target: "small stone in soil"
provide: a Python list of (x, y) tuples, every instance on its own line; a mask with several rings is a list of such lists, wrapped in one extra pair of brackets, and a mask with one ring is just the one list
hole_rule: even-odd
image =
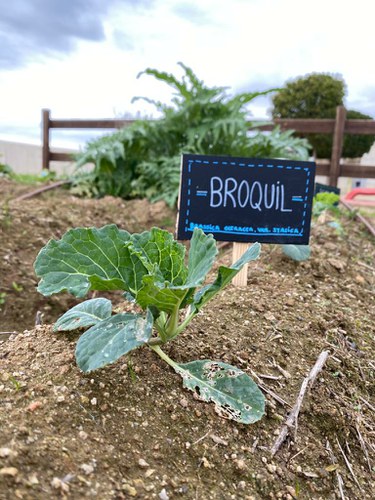
[(228, 442), (224, 440), (218, 436), (217, 436), (213, 434), (210, 437), (216, 444), (220, 444), (224, 446), (228, 446)]
[(164, 487), (160, 492), (159, 495), (158, 494), (160, 500), (169, 500), (169, 496), (166, 490), (165, 489)]
[(271, 474), (275, 473), (277, 468), (276, 465), (272, 464), (267, 464), (266, 469), (267, 467), (268, 472), (272, 473)]
[(8, 476), (15, 477), (18, 473), (19, 472), (17, 468), (13, 467), (5, 467), (0, 469), (0, 475), (4, 476)]
[(0, 456), (1, 458), (5, 458), (11, 456), (15, 456), (15, 452), (13, 452), (10, 448), (4, 447), (5, 448), (0, 448)]
[(31, 485), (35, 485), (39, 484), (39, 481), (37, 477), (36, 473), (33, 473), (29, 475), (28, 480), (28, 484)]
[(87, 475), (88, 475), (94, 472), (94, 466), (90, 464), (82, 464), (80, 467), (83, 472)]
[(137, 496), (137, 491), (134, 487), (127, 483), (126, 483), (122, 485), (122, 490), (130, 496), (133, 497)]
[(151, 475), (155, 473), (155, 469), (148, 469), (145, 473), (145, 478), (149, 478)]
[(239, 471), (242, 471), (246, 469), (246, 464), (244, 460), (242, 459), (238, 459), (234, 461), (236, 462), (235, 463), (236, 467)]
[(35, 401), (31, 403), (30, 403), (28, 407), (27, 408), (28, 411), (32, 412), (36, 410), (37, 409), (42, 406), (42, 403), (39, 401)]
[(64, 493), (68, 493), (69, 491), (69, 485), (60, 479), (56, 477), (54, 477), (51, 482), (51, 486), (55, 489), (59, 489)]
[(149, 464), (142, 458), (141, 457), (138, 461), (138, 465), (141, 467), (146, 468), (144, 467), (149, 467)]

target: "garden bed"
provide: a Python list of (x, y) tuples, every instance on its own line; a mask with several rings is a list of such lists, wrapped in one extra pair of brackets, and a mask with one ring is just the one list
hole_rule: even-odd
[[(131, 498), (252, 499), (278, 498), (327, 499), (340, 498), (339, 483), (347, 498), (373, 499), (375, 435), (374, 404), (374, 267), (375, 244), (360, 225), (343, 214), (340, 218), (342, 232), (328, 225), (329, 214), (314, 221), (311, 240), (312, 257), (299, 265), (283, 256), (278, 246), (263, 245), (260, 259), (249, 264), (248, 288), (236, 288), (230, 285), (205, 307), (175, 342), (164, 349), (179, 363), (206, 358), (227, 362), (260, 377), (261, 382), (280, 399), (267, 395), (266, 417), (250, 427), (221, 418), (212, 404), (203, 403), (182, 387), (181, 378), (148, 349), (140, 349), (99, 371), (83, 375), (75, 365), (74, 350), (79, 333), (53, 333), (50, 323), (78, 301), (69, 295), (43, 297), (35, 291), (37, 280), (31, 267), (39, 250), (51, 238), (59, 239), (69, 227), (115, 224), (132, 232), (159, 226), (173, 231), (176, 214), (161, 203), (151, 205), (143, 200), (126, 201), (109, 197), (98, 200), (72, 198), (68, 191), (58, 190), (18, 203), (10, 202), (26, 188), (1, 179), (0, 292), (5, 293), (0, 313), (0, 331), (17, 333), (0, 337), (0, 499), (47, 499), (57, 497), (115, 499)], [(270, 452), (287, 415), (296, 400), (302, 383), (323, 349), (330, 354), (311, 391), (306, 394), (297, 428), (273, 457)], [(220, 263), (230, 264), (231, 250), (225, 247), (220, 254)], [(35, 327), (36, 317), (44, 324)]]

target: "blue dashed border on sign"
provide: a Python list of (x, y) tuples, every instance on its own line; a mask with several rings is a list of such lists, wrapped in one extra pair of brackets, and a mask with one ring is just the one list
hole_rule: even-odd
[[(306, 226), (306, 220), (308, 200), (308, 195), (310, 187), (310, 177), (311, 173), (309, 168), (305, 167), (289, 165), (281, 165), (247, 163), (245, 162), (209, 160), (188, 159), (188, 173), (191, 174), (192, 168), (192, 164), (195, 163), (209, 165), (229, 165), (252, 168), (272, 168), (292, 170), (304, 170), (307, 174), (305, 190), (304, 203), (300, 233), (291, 235), (294, 237), (303, 237)], [(231, 231), (211, 231), (218, 233), (242, 235), (263, 236), (269, 237), (271, 235), (277, 237), (278, 233), (269, 232), (267, 233)], [(190, 207), (191, 203), (191, 186), (192, 182), (191, 178), (188, 178), (187, 203), (187, 207)], [(185, 227), (185, 232), (193, 232), (189, 227), (189, 221), (190, 209), (188, 208), (186, 212)]]

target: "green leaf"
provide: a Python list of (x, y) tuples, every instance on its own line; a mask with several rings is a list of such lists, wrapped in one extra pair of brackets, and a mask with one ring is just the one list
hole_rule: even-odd
[(216, 242), (211, 234), (207, 235), (199, 228), (195, 228), (193, 234), (190, 245), (187, 277), (184, 269), (180, 274), (185, 276), (186, 281), (179, 285), (172, 285), (168, 282), (161, 282), (153, 276), (145, 276), (143, 279), (143, 286), (139, 291), (137, 295), (137, 302), (144, 308), (154, 306), (161, 311), (172, 314), (176, 309), (185, 305), (186, 300), (191, 301), (190, 298), (193, 294), (196, 287), (201, 285), (212, 266), (217, 253)]
[(76, 351), (77, 364), (82, 371), (88, 372), (112, 363), (127, 353), (148, 342), (152, 334), (153, 318), (151, 312), (147, 311), (146, 319), (138, 314), (124, 313), (118, 314), (102, 321), (85, 332), (80, 338), (77, 344)]
[(42, 277), (37, 290), (44, 295), (51, 295), (65, 290), (78, 297), (84, 297), (89, 290), (124, 290), (132, 292), (137, 289), (141, 284), (142, 277), (147, 274), (147, 270), (137, 256), (131, 254), (127, 246), (132, 237), (128, 232), (120, 229), (115, 225), (108, 225), (101, 228), (77, 228), (69, 230), (59, 241), (52, 240), (39, 252), (35, 264), (35, 271), (38, 277)]
[(110, 300), (103, 298), (99, 298), (95, 299), (91, 299), (83, 302), (73, 307), (57, 320), (53, 329), (55, 331), (64, 331), (73, 330), (81, 327), (85, 327), (94, 325), (105, 319), (110, 317), (112, 312), (112, 304)]
[(232, 419), (238, 422), (248, 424), (253, 423), (261, 419), (264, 414), (265, 408), (265, 399), (261, 391), (252, 379), (246, 374), (237, 368), (222, 362), (216, 362), (208, 360), (201, 360), (183, 364), (179, 364), (174, 368), (183, 377), (183, 386), (191, 390), (202, 400), (207, 402), (211, 401), (215, 403), (215, 409), (218, 414), (226, 418)]
[(173, 236), (167, 231), (157, 228), (152, 228), (151, 231), (146, 231), (140, 234), (133, 235), (129, 248), (130, 252), (139, 257), (143, 264), (150, 274), (155, 274), (159, 280), (168, 282), (177, 286), (185, 282), (187, 274), (187, 269), (184, 263), (184, 259), (186, 250), (184, 246), (173, 239)]
[(311, 251), (311, 249), (309, 245), (302, 245), (284, 244), (286, 245), (282, 245), (282, 250), (284, 254), (293, 260), (298, 261), (302, 261), (306, 260), (310, 257)]
[(179, 287), (172, 287), (156, 282), (154, 276), (145, 276), (143, 280), (143, 286), (137, 294), (137, 303), (143, 308), (154, 306), (160, 311), (163, 311), (171, 314), (178, 308), (187, 292), (187, 287), (183, 286)]
[(344, 230), (342, 225), (339, 221), (335, 221), (335, 220), (333, 221), (329, 221), (327, 224), (328, 226), (333, 228), (336, 230), (337, 234), (342, 235), (344, 234)]
[(260, 253), (261, 246), (258, 242), (249, 247), (243, 255), (230, 267), (222, 266), (219, 267), (217, 278), (214, 282), (200, 289), (194, 297), (193, 306), (197, 313), (203, 306), (203, 305), (213, 297), (231, 281), (242, 268), (247, 263), (258, 258)]
[(200, 228), (195, 228), (191, 240), (188, 261), (188, 273), (187, 280), (185, 284), (187, 286), (195, 287), (203, 283), (206, 276), (212, 267), (216, 256), (218, 252), (215, 241), (212, 234), (206, 235)]

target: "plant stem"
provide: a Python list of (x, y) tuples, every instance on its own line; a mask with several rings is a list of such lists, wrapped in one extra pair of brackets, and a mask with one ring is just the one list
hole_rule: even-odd
[(154, 325), (163, 343), (167, 342), (167, 335), (165, 327), (167, 321), (167, 317), (165, 313), (163, 311), (158, 318), (154, 321)]
[(176, 336), (182, 332), (194, 317), (197, 313), (197, 311), (193, 311), (186, 317), (178, 327), (176, 330), (175, 336)]
[(179, 315), (179, 304), (178, 304), (173, 311), (169, 318), (165, 331), (167, 335), (168, 340), (175, 337), (178, 325)]
[(161, 345), (165, 343), (160, 337), (152, 337), (148, 342), (148, 344), (150, 347), (153, 346)]
[(176, 371), (178, 371), (179, 367), (179, 365), (172, 360), (160, 347), (156, 345), (157, 346), (150, 345), (150, 348), (153, 350), (167, 363)]

